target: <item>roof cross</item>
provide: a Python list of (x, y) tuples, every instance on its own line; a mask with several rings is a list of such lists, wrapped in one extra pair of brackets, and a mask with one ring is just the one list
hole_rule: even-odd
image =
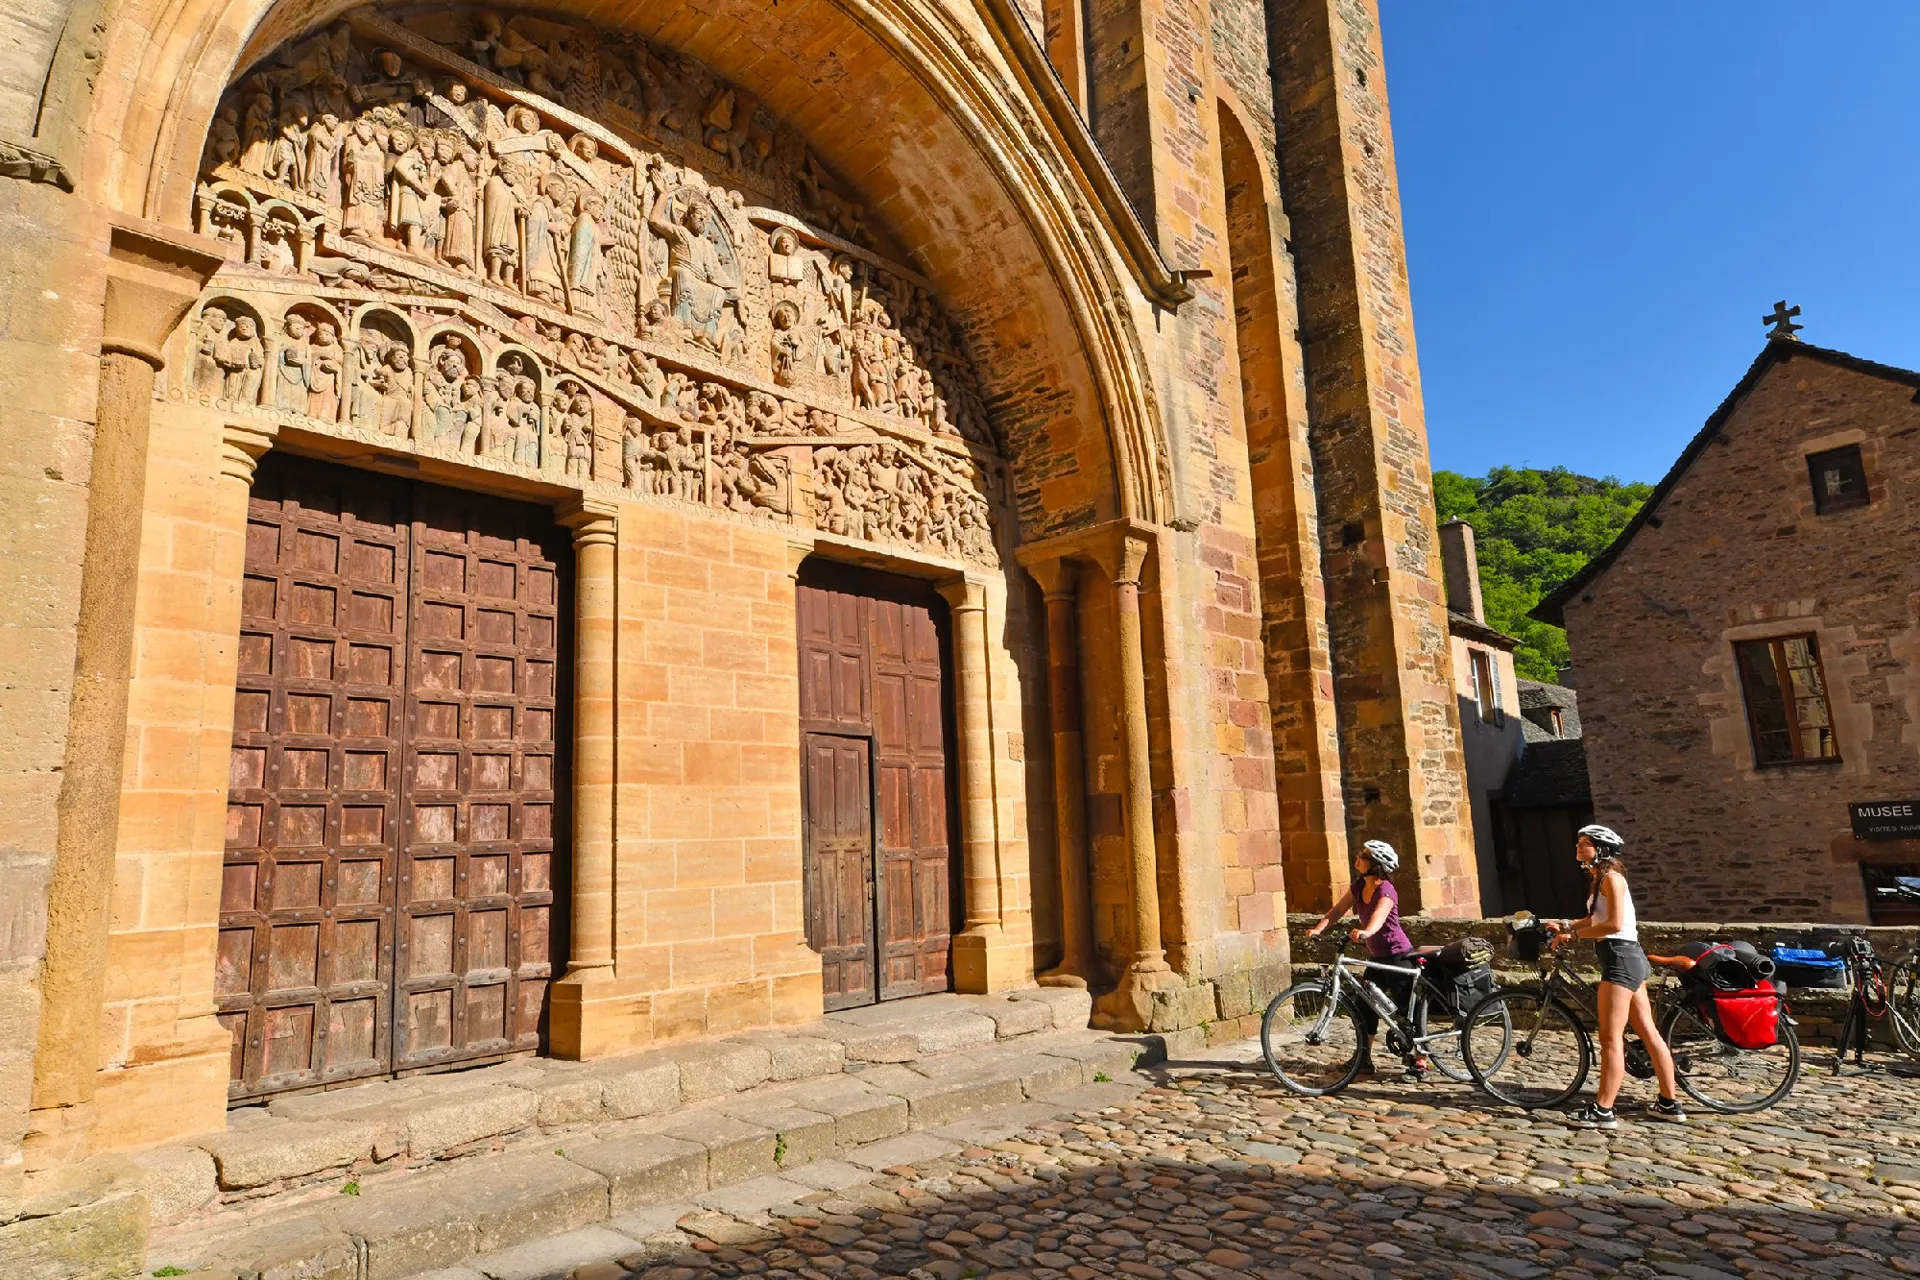
[(1790, 306), (1784, 299), (1776, 302), (1773, 313), (1762, 317), (1763, 324), (1771, 325), (1767, 336), (1771, 339), (1798, 341), (1796, 335), (1804, 326), (1793, 322), (1793, 318), (1801, 314), (1801, 309), (1798, 305)]

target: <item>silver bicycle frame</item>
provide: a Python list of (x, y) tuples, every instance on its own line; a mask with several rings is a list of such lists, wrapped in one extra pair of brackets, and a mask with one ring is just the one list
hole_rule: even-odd
[[(1409, 1009), (1414, 1000), (1419, 998), (1418, 984), (1424, 968), (1417, 966), (1405, 967), (1341, 954), (1335, 957), (1330, 985), (1330, 997), (1308, 1036), (1310, 1042), (1323, 1037), (1338, 1009), (1344, 970), (1350, 967), (1362, 970), (1372, 969), (1415, 977), (1415, 984), (1409, 996)], [(1448, 1031), (1432, 1032), (1425, 1036), (1409, 1035), (1411, 1042), (1423, 1051), (1430, 1041), (1442, 1039), (1452, 1032)], [(1411, 1034), (1412, 1022), (1409, 1013), (1407, 1031)]]

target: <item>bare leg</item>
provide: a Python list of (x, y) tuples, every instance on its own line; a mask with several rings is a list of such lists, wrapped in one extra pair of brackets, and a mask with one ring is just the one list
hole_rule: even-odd
[(1644, 984), (1630, 999), (1630, 1022), (1647, 1050), (1655, 1072), (1661, 1097), (1671, 1100), (1677, 1097), (1677, 1085), (1674, 1061), (1668, 1046), (1656, 1028), (1647, 989)]
[[(1624, 988), (1603, 980), (1598, 987), (1599, 1036), (1601, 1067), (1595, 1104), (1602, 1109), (1611, 1109), (1624, 1080), (1625, 1072), (1623, 1036), (1633, 1001), (1633, 995)], [(1671, 1080), (1671, 1058), (1669, 1054), (1666, 1080)]]

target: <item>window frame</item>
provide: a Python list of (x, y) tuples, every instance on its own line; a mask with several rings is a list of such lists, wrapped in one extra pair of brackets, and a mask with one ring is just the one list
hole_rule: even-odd
[[(1815, 515), (1821, 517), (1862, 509), (1871, 505), (1872, 500), (1864, 453), (1860, 444), (1852, 443), (1807, 454), (1805, 458)], [(1858, 494), (1826, 496), (1823, 484), (1823, 471), (1827, 469), (1826, 462), (1835, 459), (1850, 463), (1857, 470)]]
[(1502, 711), (1499, 696), (1497, 668), (1489, 651), (1478, 647), (1469, 647), (1469, 656), (1480, 720), (1484, 723), (1497, 723)]
[[(1833, 703), (1816, 632), (1798, 632), (1733, 641), (1735, 676), (1740, 688), (1754, 767), (1760, 769), (1840, 763), (1842, 759), (1833, 714)], [(1764, 731), (1756, 715), (1754, 694), (1756, 686), (1749, 678), (1743, 651), (1764, 646), (1767, 653), (1792, 755), (1784, 759), (1765, 759), (1763, 735)], [(1809, 668), (1817, 679), (1819, 700), (1824, 709), (1830, 754), (1808, 754), (1804, 748), (1800, 709), (1805, 700), (1796, 694), (1792, 676), (1793, 667), (1787, 660), (1787, 646), (1794, 641), (1804, 641), (1811, 660)]]

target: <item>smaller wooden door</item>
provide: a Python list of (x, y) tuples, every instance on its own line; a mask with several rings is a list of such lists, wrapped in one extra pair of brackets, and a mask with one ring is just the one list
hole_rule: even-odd
[(947, 766), (948, 732), (942, 637), (944, 611), (936, 595), (922, 586), (842, 573), (832, 577), (808, 575), (797, 592), (806, 837), (806, 912), (809, 943), (824, 956), (824, 995), (829, 1009), (948, 989), (953, 920)]
[(829, 1010), (871, 1002), (874, 985), (874, 889), (870, 753), (868, 738), (823, 734), (806, 734), (804, 752), (807, 846), (805, 852), (808, 944), (823, 956), (823, 985)]

